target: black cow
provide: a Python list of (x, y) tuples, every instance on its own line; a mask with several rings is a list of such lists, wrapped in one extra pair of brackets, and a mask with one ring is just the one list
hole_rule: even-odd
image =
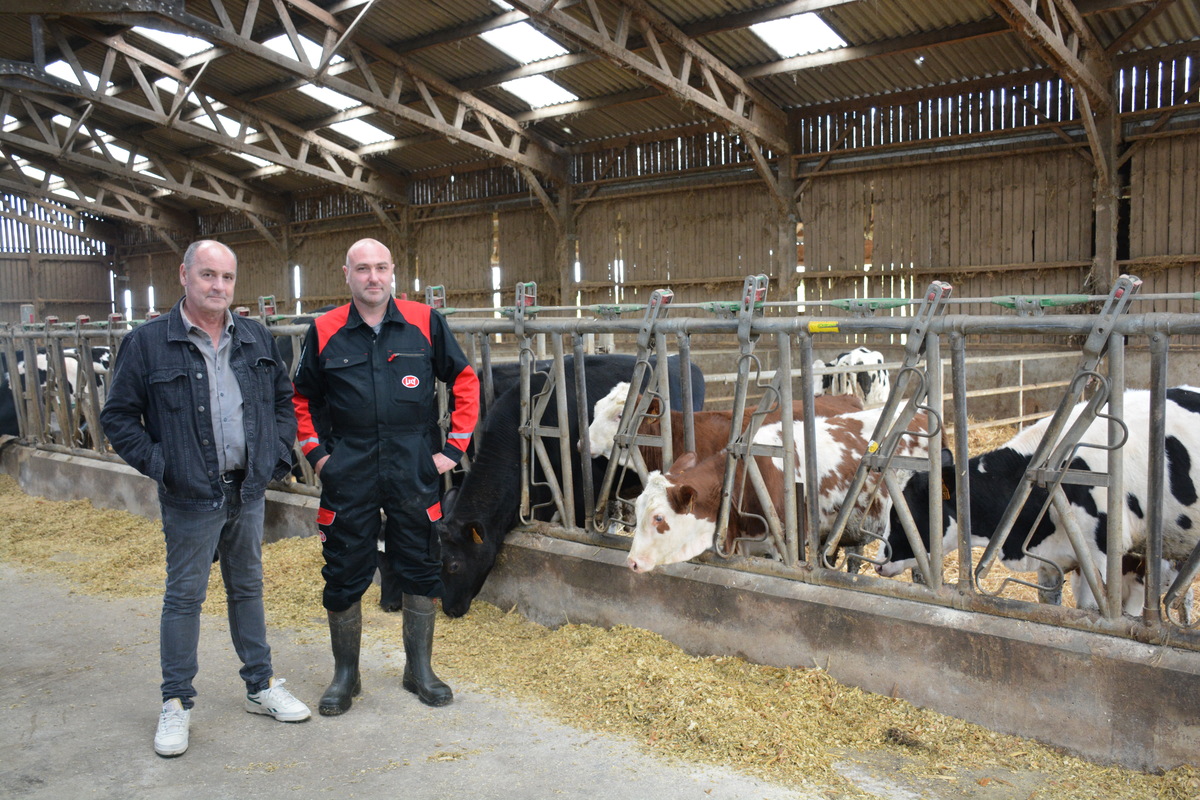
[[(443, 504), (444, 518), (439, 524), (443, 555), (442, 579), (445, 587), (441, 605), (448, 616), (465, 615), (493, 566), (500, 547), (508, 532), (517, 525), (520, 502), (520, 436), (518, 432), (521, 388), (515, 386), (497, 398), (482, 427), (482, 444), (451, 508)], [(586, 356), (587, 408), (592, 409), (618, 382), (631, 380), (636, 358), (628, 355)], [(568, 415), (568, 431), (575, 487), (576, 526), (584, 526), (584, 504), (579, 450), (575, 445), (580, 436), (579, 421), (575, 412), (576, 400), (573, 357), (565, 359)], [(704, 379), (699, 369), (692, 364), (693, 410), (701, 410), (704, 397)], [(672, 407), (679, 411), (679, 360), (673, 356), (668, 361), (670, 368)], [(603, 478), (606, 459), (593, 460), (593, 487), (596, 492)], [(549, 427), (558, 425), (556, 406), (551, 401), (542, 422)], [(531, 377), (531, 392), (536, 393), (545, 385), (547, 374), (538, 372)], [(560, 475), (558, 446), (546, 447), (556, 475)], [(547, 521), (554, 513), (553, 503), (541, 506), (534, 515)], [(534, 491), (533, 504), (549, 503), (548, 491)]]
[(0, 435), (20, 436), (14, 395), (8, 372), (6, 359), (3, 353), (0, 353)]

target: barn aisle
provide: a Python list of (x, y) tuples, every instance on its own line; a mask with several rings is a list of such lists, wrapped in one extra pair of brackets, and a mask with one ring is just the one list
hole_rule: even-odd
[[(176, 800), (337, 796), (360, 798), (585, 798), (597, 800), (639, 798), (808, 798), (725, 770), (668, 764), (639, 753), (630, 744), (556, 724), (506, 698), (456, 684), (455, 704), (443, 709), (428, 709), (400, 687), (397, 665), (379, 645), (364, 648), (364, 694), (349, 715), (289, 725), (243, 712), (237, 661), (223, 620), (205, 614), (189, 751), (175, 760), (156, 757), (151, 745), (158, 709), (158, 599), (106, 599), (75, 593), (65, 580), (0, 564), (0, 760), (0, 796), (33, 800), (101, 798)], [(314, 707), (326, 684), (329, 659), (323, 638), (273, 628), (271, 635), (275, 667), (295, 694)]]

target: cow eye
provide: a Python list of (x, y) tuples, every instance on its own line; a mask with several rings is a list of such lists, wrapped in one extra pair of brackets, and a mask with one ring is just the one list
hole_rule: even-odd
[(460, 569), (460, 563), (456, 561), (452, 561), (447, 564), (447, 572), (450, 574), (456, 574)]

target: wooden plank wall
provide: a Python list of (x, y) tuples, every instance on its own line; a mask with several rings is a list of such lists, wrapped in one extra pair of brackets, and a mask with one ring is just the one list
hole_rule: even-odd
[(37, 280), (36, 290), (31, 280), (29, 256), (22, 254), (7, 254), (0, 257), (0, 322), (17, 322), (20, 318), (20, 305), (39, 300), (39, 318), (54, 314), (63, 322), (73, 321), (79, 314), (89, 315), (94, 321), (106, 318), (110, 308), (109, 264), (107, 259), (99, 256), (44, 255), (36, 258)]
[(411, 299), (423, 299), (424, 286), (443, 285), (447, 287), (447, 303), (452, 306), (463, 307), (490, 306), (492, 286), (491, 269), (494, 231), (493, 214), (485, 213), (465, 217), (427, 221), (418, 226), (416, 233), (417, 273), (422, 289), (420, 296), (409, 295)]
[[(808, 300), (869, 297), (917, 297), (934, 279), (950, 282), (956, 297), (987, 297), (1010, 294), (1084, 293), (1092, 249), (1090, 165), (1072, 152), (1062, 152), (973, 160), (833, 176), (815, 180), (802, 200), (805, 244), (804, 297)], [(987, 302), (953, 307), (956, 312), (995, 314), (1002, 309)], [(826, 309), (819, 313), (836, 317), (840, 312)]]
[[(538, 303), (544, 306), (565, 304), (559, 299), (561, 266), (555, 260), (556, 231), (548, 215), (540, 208), (498, 213), (497, 234), (497, 265), (500, 271), (501, 304), (510, 305), (514, 302), (515, 286), (518, 282), (537, 282)], [(574, 304), (573, 298), (567, 302)]]
[[(951, 282), (957, 297), (1085, 292), (1090, 265), (1092, 170), (1081, 150), (1063, 149), (1049, 152), (996, 155), (814, 176), (801, 200), (805, 276), (802, 281), (805, 299), (912, 296), (936, 278)], [(757, 183), (588, 201), (579, 206), (577, 229), (583, 303), (644, 302), (655, 287), (672, 287), (678, 302), (736, 299), (746, 274), (769, 271), (776, 219), (768, 193)], [(1140, 139), (1131, 144), (1128, 259), (1117, 266), (1144, 279), (1143, 293), (1196, 292), (1200, 262), (1200, 135), (1190, 133)], [(413, 243), (421, 284), (445, 283), (451, 306), (491, 305), (492, 264), (500, 265), (503, 303), (509, 303), (516, 280), (537, 280), (542, 303), (557, 302), (558, 270), (554, 229), (541, 208), (419, 221)], [(256, 310), (259, 294), (275, 294), (282, 310), (292, 309), (291, 264), (301, 264), (305, 310), (347, 297), (341, 266), (348, 245), (364, 236), (380, 237), (396, 254), (398, 291), (412, 291), (412, 276), (405, 274), (404, 243), (387, 238), (375, 218), (363, 215), (344, 219), (345, 228), (305, 234), (303, 225), (292, 226), (290, 260), (248, 232), (233, 235), (241, 266), (236, 302)], [(85, 311), (98, 318), (107, 312), (108, 280), (102, 257), (61, 255), (40, 258), (38, 296), (69, 301), (51, 309), (65, 320)], [(154, 283), (159, 311), (168, 308), (179, 297), (178, 255), (164, 249), (127, 257), (116, 269), (130, 278), (116, 287), (133, 289), (136, 316), (146, 313), (146, 287)], [(32, 297), (25, 255), (0, 255), (0, 318), (16, 319), (20, 299)], [(1194, 301), (1138, 305), (1141, 310), (1196, 312)], [(954, 310), (999, 314), (999, 307), (982, 302)], [(615, 268), (625, 265), (619, 293)]]
[[(1132, 161), (1129, 244), (1131, 262), (1126, 270), (1144, 280), (1143, 293), (1193, 293), (1200, 290), (1200, 189), (1200, 136), (1140, 141)], [(1138, 304), (1162, 312), (1194, 313), (1199, 309), (1194, 301), (1155, 301), (1151, 304)]]
[(580, 216), (578, 227), (583, 282), (616, 282), (615, 265), (620, 259), (624, 264), (624, 281), (618, 297), (612, 288), (593, 286), (586, 290), (584, 303), (611, 302), (644, 303), (655, 288), (669, 287), (675, 292), (675, 302), (699, 302), (717, 299), (738, 300), (745, 275), (771, 272), (770, 252), (776, 241), (777, 218), (765, 186), (749, 185), (683, 192), (672, 192), (589, 204)]

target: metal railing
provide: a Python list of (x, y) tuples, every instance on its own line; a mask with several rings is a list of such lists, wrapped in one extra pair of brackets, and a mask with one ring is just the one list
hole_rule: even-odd
[[(587, 317), (550, 316), (534, 304), (520, 302), (502, 318), (471, 318), (451, 312), (450, 324), (479, 373), (486, 407), (496, 395), (497, 338), (507, 340), (501, 351), (515, 353), (522, 404), (523, 519), (530, 523), (549, 518), (531, 507), (527, 496), (540, 463), (545, 474), (547, 448), (557, 448), (561, 463), (579, 465), (553, 475), (548, 484), (559, 519), (573, 519), (574, 486), (583, 485), (585, 527), (537, 524), (539, 531), (607, 547), (629, 548), (629, 537), (607, 532), (614, 521), (604, 505), (616, 480), (613, 458), (604, 466), (571, 458), (579, 443), (565, 440), (567, 426), (541, 426), (536, 412), (553, 402), (560, 420), (574, 413), (584, 438), (592, 410), (578, 400), (587, 381), (582, 359), (595, 341), (617, 336), (638, 342), (638, 368), (648, 375), (647, 395), (657, 393), (668, 406), (665, 358), (651, 371), (649, 354), (679, 354), (686, 375), (693, 335), (716, 335), (727, 341), (731, 367), (705, 380), (734, 378), (733, 420), (752, 407), (789, 406), (793, 397), (805, 401), (803, 451), (797, 453), (789, 415), (784, 414), (783, 448), (769, 449), (752, 442), (755, 425), (731, 432), (722, 507), (711, 563), (819, 584), (1108, 633), (1147, 642), (1163, 642), (1200, 650), (1200, 636), (1179, 613), (1185, 591), (1200, 571), (1200, 546), (1182, 563), (1179, 577), (1170, 587), (1161, 587), (1156, 569), (1146, 573), (1146, 607), (1140, 619), (1122, 615), (1120, 596), (1123, 474), (1120, 434), (1127, 349), (1133, 347), (1150, 355), (1151, 441), (1161, 442), (1172, 337), (1200, 335), (1200, 314), (1136, 314), (1136, 279), (1126, 279), (1108, 297), (1079, 299), (1105, 308), (1093, 314), (1052, 315), (1028, 310), (1048, 307), (1028, 298), (1014, 303), (1017, 314), (952, 315), (949, 288), (936, 283), (906, 316), (766, 315), (769, 308), (748, 280), (743, 300), (731, 304), (671, 305), (630, 306)], [(895, 499), (901, 481), (914, 469), (930, 472), (930, 519), (941, 519), (941, 435), (948, 429), (965, 429), (971, 402), (1007, 389), (1019, 398), (1032, 387), (972, 388), (970, 367), (995, 362), (997, 356), (969, 357), (967, 341), (992, 336), (1037, 336), (1059, 345), (1079, 341), (1074, 372), (1035, 387), (1062, 396), (1049, 426), (1054, 436), (1079, 429), (1068, 425), (1066, 415), (1079, 400), (1091, 401), (1086, 413), (1114, 416), (1109, 473), (1088, 480), (1102, 480), (1109, 497), (1107, 562), (1086, 570), (1100, 613), (1013, 599), (1005, 579), (999, 590), (984, 588), (1004, 535), (1020, 536), (1007, 519), (981, 556), (970, 547), (969, 485), (961, 480), (951, 501), (959, 506), (958, 578), (944, 581), (940, 536), (932, 536), (927, 552), (913, 536), (924, 585), (839, 569), (831, 557), (856, 496), (852, 490), (829, 536), (819, 534), (817, 486), (785, 483), (784, 515), (768, 521), (776, 560), (744, 555), (721, 545), (735, 464), (742, 461), (759, 491), (766, 491), (753, 466), (755, 454), (803, 460), (808, 475), (818, 474), (811, 400), (823, 372), (854, 371), (854, 367), (813, 369), (813, 352), (827, 340), (845, 336), (896, 337), (905, 342), (902, 359), (884, 364), (893, 374), (892, 392), (870, 441), (880, 446), (864, 457), (855, 481), (874, 471)], [(21, 442), (39, 448), (114, 460), (97, 423), (107, 376), (88, 353), (94, 348), (116, 354), (128, 327), (42, 324), (0, 328), (0, 348)], [(1151, 446), (1145, 556), (1152, 565), (1162, 554), (1161, 502), (1166, 479), (1164, 447)], [(1078, 478), (1062, 467), (1062, 449), (1047, 444), (1036, 453), (1022, 491), (1037, 483), (1050, 487), (1051, 502), (1062, 504), (1061, 486)], [(917, 412), (929, 414), (929, 457), (919, 464), (889, 452)], [(654, 440), (637, 435), (637, 418), (647, 407), (631, 395), (619, 445), (634, 455), (642, 444), (664, 447), (665, 464), (671, 461), (669, 426)], [(281, 488), (313, 495), (319, 490), (309, 470)], [(573, 358), (577, 406), (568, 408), (565, 359)], [(968, 463), (967, 436), (955, 436), (955, 463)], [(308, 326), (276, 325), (275, 336), (302, 337)], [(1008, 361), (1064, 358), (1060, 352), (1017, 354)], [(45, 375), (31, 381), (30, 353), (37, 353)], [(541, 394), (530, 391), (531, 376), (539, 370), (546, 374)], [(1072, 533), (1081, 562), (1088, 563), (1078, 530)], [(1196, 295), (1156, 295), (1152, 299), (1196, 299)], [(761, 369), (761, 356), (769, 353), (775, 368)], [(1000, 421), (1029, 418), (1024, 409)], [(691, 428), (690, 403), (684, 409), (684, 426)], [(1046, 590), (1043, 576), (1028, 586)], [(621, 318), (640, 310), (642, 319)]]

